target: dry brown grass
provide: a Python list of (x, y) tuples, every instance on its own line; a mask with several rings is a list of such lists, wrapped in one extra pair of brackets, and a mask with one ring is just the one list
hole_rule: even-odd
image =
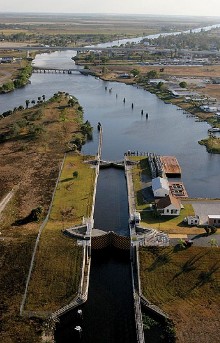
[(219, 307), (220, 297), (220, 268), (219, 264), (220, 252), (219, 248), (209, 248), (193, 247), (183, 250), (176, 249), (171, 247), (167, 248), (155, 248), (140, 248), (140, 260), (141, 282), (143, 294), (151, 301), (166, 311), (174, 322), (177, 334), (177, 342), (182, 343), (209, 343), (218, 342), (220, 333), (220, 311)]
[(139, 66), (138, 68), (142, 73), (146, 73), (150, 71), (151, 70), (155, 70), (159, 72), (162, 67), (164, 68), (164, 72), (161, 73), (161, 76), (166, 75), (180, 76), (199, 77), (216, 77), (220, 75), (220, 65), (206, 66), (189, 66), (185, 65), (187, 66)]
[[(24, 287), (30, 263), (32, 251), (40, 223), (32, 223), (21, 226), (17, 226), (13, 225), (14, 221), (28, 215), (32, 209), (40, 205), (44, 207), (44, 214), (47, 212), (51, 199), (52, 194), (58, 174), (60, 164), (66, 149), (66, 143), (71, 137), (73, 132), (79, 130), (79, 115), (77, 107), (73, 108), (66, 108), (66, 122), (60, 121), (60, 111), (58, 107), (67, 103), (67, 99), (61, 97), (58, 102), (43, 105), (42, 109), (43, 113), (42, 117), (32, 122), (43, 126), (44, 132), (39, 136), (34, 138), (29, 135), (25, 134), (25, 128), (17, 135), (0, 144), (0, 181), (1, 185), (0, 192), (0, 199), (2, 199), (13, 187), (17, 185), (17, 191), (4, 212), (0, 219), (1, 223), (1, 255), (0, 259), (1, 267), (0, 272), (1, 286), (1, 307), (3, 312), (2, 325), (4, 343), (25, 342), (23, 343), (38, 342), (39, 336), (37, 332), (39, 326), (33, 321), (25, 320), (19, 317), (19, 309), (24, 290)], [(19, 121), (26, 116), (29, 118), (41, 108), (35, 108), (22, 112), (17, 112), (0, 121), (0, 127), (1, 133), (10, 131), (13, 124)]]
[(1, 86), (5, 83), (16, 78), (19, 72), (19, 68), (23, 67), (22, 66), (22, 64), (19, 60), (19, 62), (8, 63), (4, 63), (0, 64), (0, 86)]

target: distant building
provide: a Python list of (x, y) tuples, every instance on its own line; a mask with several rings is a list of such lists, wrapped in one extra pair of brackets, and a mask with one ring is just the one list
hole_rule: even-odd
[(10, 63), (14, 61), (14, 58), (12, 57), (2, 57), (1, 59), (1, 63)]
[(167, 196), (162, 198), (155, 201), (157, 212), (161, 214), (163, 216), (178, 216), (180, 213), (181, 208), (181, 204), (179, 200), (175, 197), (171, 195), (169, 195)]
[(218, 77), (214, 78), (211, 79), (213, 84), (220, 84), (220, 78)]
[(155, 197), (164, 197), (168, 195), (169, 195), (169, 184), (167, 179), (159, 177), (152, 179), (152, 188), (154, 196)]
[(208, 215), (208, 225), (218, 227), (220, 227), (220, 215)]
[(163, 79), (150, 79), (148, 82), (148, 83), (156, 85), (160, 83), (167, 83), (167, 81)]
[(218, 108), (216, 106), (212, 106), (204, 105), (199, 107), (201, 108), (200, 109), (204, 111), (205, 112), (209, 112), (214, 113), (218, 111)]

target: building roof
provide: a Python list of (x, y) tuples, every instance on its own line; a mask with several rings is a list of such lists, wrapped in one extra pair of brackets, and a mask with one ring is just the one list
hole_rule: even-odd
[(211, 219), (220, 219), (220, 214), (215, 214), (217, 215), (208, 215), (208, 218)]
[(173, 205), (176, 209), (180, 210), (181, 208), (181, 204), (179, 200), (175, 197), (170, 194), (170, 195), (167, 196), (160, 199), (156, 200), (157, 208), (160, 209), (164, 209), (171, 205)]
[(152, 179), (152, 186), (153, 192), (157, 190), (162, 188), (163, 189), (167, 190), (169, 193), (169, 185), (167, 179), (159, 177)]

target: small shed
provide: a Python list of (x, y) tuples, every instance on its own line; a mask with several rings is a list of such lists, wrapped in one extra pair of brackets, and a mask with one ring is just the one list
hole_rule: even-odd
[(220, 227), (220, 214), (216, 215), (208, 215), (208, 225), (218, 227)]
[(154, 196), (155, 197), (165, 197), (169, 195), (169, 184), (167, 179), (159, 177), (152, 179), (152, 188)]
[(188, 225), (192, 226), (199, 225), (200, 221), (199, 216), (197, 215), (193, 216), (188, 216), (183, 220), (186, 221)]

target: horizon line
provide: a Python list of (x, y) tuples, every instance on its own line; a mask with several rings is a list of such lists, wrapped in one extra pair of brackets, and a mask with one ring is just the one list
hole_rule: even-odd
[(0, 9), (0, 14), (21, 14), (50, 15), (79, 15), (108, 15), (113, 16), (111, 15), (120, 16), (152, 16), (159, 17), (157, 16), (170, 17), (187, 17), (208, 18), (220, 18), (220, 15), (212, 15), (192, 14), (169, 14), (141, 13), (121, 13), (111, 12), (113, 13), (107, 12), (57, 12), (46, 12), (48, 11), (43, 12), (19, 11), (1, 11)]

